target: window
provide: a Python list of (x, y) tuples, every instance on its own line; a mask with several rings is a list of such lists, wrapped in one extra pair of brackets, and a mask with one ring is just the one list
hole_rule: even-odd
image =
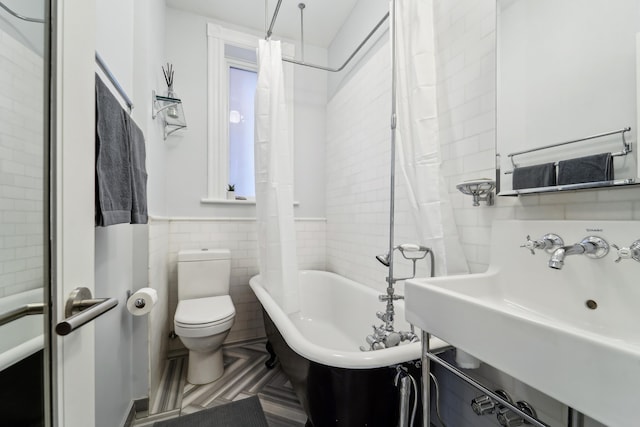
[[(208, 34), (208, 171), (207, 194), (201, 201), (218, 203), (224, 200), (227, 185), (234, 184), (236, 195), (252, 200), (255, 196), (254, 169), (254, 100), (257, 81), (257, 68), (256, 51), (259, 37), (227, 29), (215, 24), (208, 24), (207, 30)], [(293, 136), (293, 66), (288, 63), (283, 64), (290, 126), (288, 135)], [(293, 57), (293, 46), (287, 43), (282, 43), (283, 55)]]
[(255, 198), (254, 161), (254, 102), (257, 79), (257, 72), (231, 66), (229, 70), (229, 158), (228, 166), (229, 183), (234, 184), (236, 195), (251, 198)]

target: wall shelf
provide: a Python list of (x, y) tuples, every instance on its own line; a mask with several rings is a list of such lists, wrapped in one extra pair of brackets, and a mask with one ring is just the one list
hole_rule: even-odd
[(167, 96), (157, 95), (155, 91), (152, 91), (152, 118), (154, 119), (159, 116), (161, 117), (164, 123), (164, 139), (166, 140), (168, 136), (179, 130), (187, 127), (181, 99)]

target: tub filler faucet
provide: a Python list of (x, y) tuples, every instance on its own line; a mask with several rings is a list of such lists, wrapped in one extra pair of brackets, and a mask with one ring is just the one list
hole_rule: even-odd
[[(393, 251), (399, 250), (403, 258), (411, 261), (413, 265), (413, 271), (411, 276), (399, 278), (393, 277), (392, 272), (386, 279), (388, 285), (386, 294), (378, 295), (379, 301), (386, 302), (386, 308), (385, 312), (379, 311), (375, 315), (384, 323), (378, 326), (372, 325), (373, 329), (373, 333), (365, 338), (370, 348), (359, 347), (363, 351), (377, 350), (397, 346), (403, 341), (416, 342), (420, 340), (415, 333), (412, 324), (410, 332), (395, 331), (393, 326), (395, 316), (394, 301), (404, 299), (404, 296), (395, 294), (394, 284), (399, 281), (411, 279), (416, 276), (416, 262), (425, 258), (429, 253), (431, 262), (431, 278), (434, 274), (434, 255), (430, 248), (415, 244), (401, 244), (393, 248)], [(376, 259), (384, 265), (390, 267), (392, 263), (392, 253), (377, 255)]]
[(609, 251), (609, 244), (603, 239), (596, 236), (588, 236), (578, 243), (572, 245), (560, 247), (554, 250), (548, 263), (550, 268), (559, 270), (563, 268), (565, 257), (572, 255), (584, 255), (590, 258), (597, 259), (604, 257)]
[[(379, 350), (396, 346), (405, 341), (409, 341), (411, 343), (420, 341), (416, 333), (415, 335), (413, 324), (411, 327), (412, 331), (390, 331), (385, 328), (385, 325), (381, 325), (377, 327), (373, 324), (373, 333), (366, 337), (366, 341), (369, 346), (368, 348), (364, 346), (360, 346), (360, 350), (363, 351)], [(379, 318), (385, 313), (379, 312), (377, 314)]]

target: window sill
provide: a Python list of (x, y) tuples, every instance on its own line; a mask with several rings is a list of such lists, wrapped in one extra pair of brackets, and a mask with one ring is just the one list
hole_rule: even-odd
[[(238, 205), (254, 205), (256, 204), (255, 200), (242, 200), (234, 199), (236, 200), (222, 199), (206, 198), (202, 198), (200, 202), (203, 204), (215, 204)], [(300, 202), (294, 201), (293, 205), (298, 206)]]

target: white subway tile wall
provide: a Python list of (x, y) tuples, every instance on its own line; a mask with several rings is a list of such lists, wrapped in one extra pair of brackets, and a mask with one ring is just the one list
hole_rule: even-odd
[[(446, 179), (462, 244), (471, 272), (483, 272), (488, 268), (491, 224), (495, 219), (617, 219), (640, 218), (637, 189), (605, 190), (555, 195), (536, 195), (519, 198), (499, 197), (494, 207), (473, 207), (471, 198), (458, 192), (454, 187), (458, 182), (472, 178), (495, 177), (496, 58), (495, 45), (496, 12), (494, 0), (434, 0), (436, 25), (439, 122), (443, 172)], [(327, 188), (327, 269), (381, 290), (385, 289), (385, 271), (372, 256), (387, 251), (389, 230), (390, 64), (387, 45), (363, 59), (358, 69), (330, 101), (327, 108), (326, 184)], [(529, 400), (546, 420), (554, 425), (565, 425), (566, 407), (489, 366), (484, 366), (478, 373), (490, 384), (507, 389), (517, 398)], [(444, 381), (453, 386), (444, 388), (445, 419), (449, 425), (495, 426), (495, 417), (476, 418), (469, 407), (470, 397), (477, 393), (474, 389), (445, 375)], [(396, 183), (396, 244), (412, 240), (403, 184), (399, 176)], [(586, 425), (597, 426), (596, 422), (588, 420)]]
[(0, 31), (0, 60), (3, 64), (2, 79), (3, 83), (0, 87), (0, 297), (7, 296), (43, 286), (43, 151), (43, 58), (6, 33)]
[[(519, 198), (498, 197), (494, 207), (472, 207), (470, 196), (464, 196), (455, 189), (455, 184), (466, 179), (495, 176), (495, 113), (496, 70), (495, 63), (496, 17), (495, 0), (435, 0), (434, 14), (436, 23), (438, 89), (438, 103), (440, 119), (441, 141), (443, 145), (443, 165), (453, 205), (456, 220), (471, 272), (483, 272), (488, 267), (491, 223), (498, 219), (627, 219), (638, 217), (636, 202), (640, 189), (605, 190), (560, 194), (536, 195)], [(526, 400), (534, 406), (540, 417), (552, 425), (566, 425), (567, 407), (488, 365), (484, 364), (472, 374), (495, 388), (504, 388), (517, 400)], [(445, 418), (455, 425), (491, 426), (496, 424), (495, 417), (477, 417), (469, 409), (469, 400), (479, 393), (464, 383), (440, 370), (439, 375), (444, 383)], [(587, 418), (585, 426), (602, 425)]]
[[(168, 251), (168, 314), (169, 330), (173, 329), (173, 317), (177, 303), (177, 253), (183, 249), (212, 248), (228, 248), (231, 252), (231, 273), (230, 294), (236, 310), (235, 322), (225, 342), (233, 342), (265, 336), (261, 307), (249, 285), (249, 279), (258, 273), (257, 233), (255, 219), (239, 219), (173, 219), (169, 220)], [(299, 269), (325, 269), (325, 219), (296, 219), (297, 247)], [(173, 339), (170, 344), (170, 350), (183, 348), (178, 339)]]
[[(390, 189), (391, 90), (390, 85), (391, 70), (387, 43), (370, 55), (330, 101), (327, 107), (326, 180), (327, 252), (327, 269), (383, 292), (386, 287), (387, 269), (374, 258), (376, 254), (387, 253), (389, 246)], [(410, 225), (406, 194), (399, 175), (397, 174), (395, 206), (395, 243), (415, 242)], [(425, 263), (420, 263), (420, 273), (425, 275), (429, 265)]]
[(443, 169), (447, 180), (458, 228), (470, 268), (472, 272), (484, 272), (488, 266), (489, 231), (494, 220), (499, 219), (590, 219), (597, 220), (640, 219), (639, 204), (640, 189), (615, 189), (556, 194), (535, 195), (518, 198), (498, 197), (494, 207), (472, 207), (470, 196), (464, 196), (455, 189), (455, 184), (464, 180), (483, 177), (495, 178), (496, 49), (496, 17), (495, 0), (435, 0), (434, 14), (436, 22), (439, 124), (443, 158)]

